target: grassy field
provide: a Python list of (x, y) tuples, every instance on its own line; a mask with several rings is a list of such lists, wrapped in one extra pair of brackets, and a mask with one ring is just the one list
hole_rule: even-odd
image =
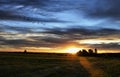
[(54, 55), (46, 54), (47, 55), (43, 54), (38, 54), (26, 53), (28, 54), (22, 53), (0, 53), (0, 77), (89, 77), (89, 75), (86, 71), (80, 64), (78, 58), (77, 58), (74, 56), (69, 56), (71, 55), (67, 56), (58, 55), (52, 54)]
[(102, 70), (105, 76), (106, 77), (120, 77), (120, 58), (110, 57), (87, 57), (88, 61), (90, 61), (93, 65), (93, 66)]
[[(0, 77), (90, 77), (89, 71), (86, 70), (80, 63), (80, 57), (78, 57), (74, 55), (67, 55), (66, 57), (66, 54), (44, 54), (26, 53), (0, 53)], [(92, 64), (93, 68), (95, 68), (94, 67), (102, 70), (104, 74), (104, 77), (120, 77), (120, 58), (106, 57), (83, 57), (85, 58)]]

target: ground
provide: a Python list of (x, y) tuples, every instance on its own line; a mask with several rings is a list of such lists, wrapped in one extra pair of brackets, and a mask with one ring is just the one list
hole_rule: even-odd
[[(101, 58), (91, 57), (79, 57), (75, 55), (68, 55), (50, 54), (42, 54), (24, 53), (0, 53), (0, 77), (118, 77), (120, 75), (119, 71), (120, 61), (119, 59), (103, 59), (105, 60), (104, 62), (108, 61), (106, 62), (108, 63), (112, 61), (114, 65), (114, 69), (109, 65), (108, 67), (104, 65), (106, 65), (106, 64), (102, 62)], [(114, 70), (112, 74), (109, 75), (109, 71), (101, 68), (102, 65), (102, 67), (105, 66), (107, 68), (111, 67), (111, 70)], [(114, 64), (116, 61), (117, 63), (118, 64)]]
[(94, 67), (87, 59), (86, 57), (81, 57), (79, 58), (80, 60), (80, 64), (83, 65), (84, 68), (90, 73), (91, 77), (104, 77), (104, 74), (102, 70)]

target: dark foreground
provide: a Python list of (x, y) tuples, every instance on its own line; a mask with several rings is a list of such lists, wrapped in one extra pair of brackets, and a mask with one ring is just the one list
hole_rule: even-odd
[(80, 63), (78, 58), (76, 56), (64, 54), (48, 54), (42, 53), (44, 54), (27, 53), (0, 53), (0, 77), (89, 77), (90, 75), (88, 73), (83, 67)]
[[(100, 54), (102, 55), (97, 54), (98, 56), (79, 56), (79, 57), (75, 55), (65, 54), (46, 53), (2, 53), (1, 51), (0, 56), (0, 77), (97, 77), (120, 77), (120, 59), (117, 55), (117, 57), (114, 56), (119, 54), (113, 54), (115, 55), (109, 54)], [(102, 75), (99, 73), (102, 72)], [(97, 76), (100, 75), (102, 76)]]
[(86, 57), (88, 60), (94, 67), (99, 69), (102, 70), (102, 71), (104, 75), (104, 77), (120, 77), (120, 57), (116, 56), (116, 58), (113, 54), (113, 56), (109, 56), (111, 55), (110, 53), (108, 57), (108, 54), (107, 56), (93, 57)]

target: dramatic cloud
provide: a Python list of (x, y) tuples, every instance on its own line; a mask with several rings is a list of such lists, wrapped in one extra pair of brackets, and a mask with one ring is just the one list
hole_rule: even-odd
[(91, 45), (91, 47), (96, 48), (102, 49), (105, 50), (103, 49), (108, 50), (119, 50), (120, 48), (120, 47), (119, 43), (110, 43), (108, 44), (97, 44)]
[[(97, 36), (98, 37), (112, 35), (116, 34), (119, 35), (120, 34), (120, 30), (114, 29), (106, 29), (108, 28), (103, 29), (105, 28), (101, 29), (94, 30), (83, 28), (70, 28), (64, 29), (66, 28), (62, 29), (64, 28), (56, 28), (52, 29), (47, 29), (46, 33), (48, 33), (60, 35), (66, 36), (64, 35), (69, 36), (67, 35), (71, 36), (69, 38), (71, 37), (71, 38), (76, 38), (78, 35), (79, 38), (77, 39), (80, 39), (80, 37), (84, 39), (87, 39), (85, 38), (88, 37), (92, 38), (89, 36), (95, 36), (96, 37)], [(87, 37), (83, 38), (83, 36), (85, 36)], [(73, 36), (75, 37), (72, 37), (72, 34)]]
[(119, 0), (0, 0), (0, 46), (0, 50), (4, 50), (4, 48), (16, 48), (16, 49), (28, 47), (31, 49), (35, 47), (36, 49), (41, 47), (50, 48), (55, 48), (63, 46), (64, 48), (64, 45), (69, 43), (77, 45), (77, 46), (86, 47), (105, 49), (118, 50), (120, 49), (119, 45), (120, 43), (120, 10), (119, 6), (120, 2)]
[(58, 23), (63, 22), (63, 23), (68, 21), (64, 21), (52, 18), (47, 19), (43, 18), (37, 18), (25, 16), (23, 15), (15, 14), (9, 11), (0, 11), (0, 19), (3, 20), (11, 20), (20, 21), (24, 21), (37, 22), (54, 22)]
[[(92, 9), (88, 9), (91, 11), (88, 12), (90, 16), (101, 17), (105, 17), (118, 18), (116, 19), (120, 18), (120, 7), (119, 9), (120, 4), (119, 6), (120, 2), (119, 0), (113, 1), (115, 0), (94, 0), (92, 1), (97, 1), (93, 4), (94, 8), (95, 9), (90, 10)], [(96, 6), (96, 4), (97, 4), (97, 5)]]
[[(42, 47), (50, 47), (54, 46), (53, 47), (60, 44), (65, 43), (76, 40), (86, 40), (86, 41), (90, 39), (99, 39), (101, 37), (107, 40), (113, 40), (113, 39), (110, 39), (110, 35), (112, 38), (114, 34), (119, 35), (120, 35), (120, 31), (119, 30), (109, 29), (92, 30), (81, 28), (74, 28), (64, 29), (56, 28), (58, 29), (54, 28), (56, 29), (48, 29), (44, 32), (39, 32), (41, 33), (37, 32), (38, 33), (33, 32), (29, 33), (31, 31), (27, 30), (29, 31), (25, 30), (27, 31), (25, 32), (29, 34), (5, 34), (7, 35), (3, 34), (3, 36), (1, 33), (1, 38), (2, 44), (4, 43), (6, 45), (20, 46), (20, 47), (24, 46), (23, 47), (25, 46)], [(115, 37), (114, 36), (114, 40), (116, 38), (118, 37), (119, 39), (119, 36)], [(108, 36), (109, 36), (109, 38), (105, 37)], [(16, 31), (16, 28), (15, 29)]]

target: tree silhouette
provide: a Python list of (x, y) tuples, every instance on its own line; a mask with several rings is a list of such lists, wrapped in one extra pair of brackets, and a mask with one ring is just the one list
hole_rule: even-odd
[(93, 50), (91, 49), (88, 50), (88, 51), (91, 56), (93, 54)]
[(77, 53), (78, 56), (82, 55), (82, 51), (80, 49)]
[(82, 51), (82, 55), (88, 55), (88, 54), (87, 50), (83, 49)]
[(96, 56), (97, 55), (97, 51), (96, 47), (93, 51), (93, 49), (88, 49), (88, 51), (85, 49), (79, 50), (77, 53), (78, 56)]

